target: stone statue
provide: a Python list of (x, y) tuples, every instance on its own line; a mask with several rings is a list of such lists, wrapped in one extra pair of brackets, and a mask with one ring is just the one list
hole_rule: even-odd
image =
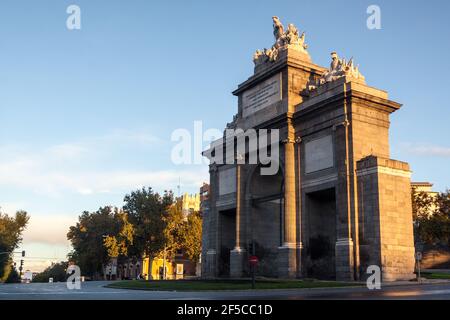
[(291, 23), (291, 24), (288, 25), (288, 29), (287, 30), (285, 40), (286, 38), (287, 43), (294, 43), (298, 42), (299, 38), (299, 32), (295, 25)]
[(255, 63), (256, 64), (260, 59), (261, 58), (264, 56), (264, 52), (258, 49), (257, 49), (254, 54), (253, 56), (253, 60)]
[(284, 28), (281, 22), (277, 16), (273, 16), (272, 18), (273, 22), (273, 32), (275, 39), (275, 44), (277, 44), (284, 34)]
[(303, 32), (300, 37), (298, 29), (296, 28), (294, 24), (289, 24), (285, 36), (285, 44), (290, 45), (298, 46), (298, 49), (303, 50), (303, 49), (307, 50), (307, 45), (304, 43), (305, 39), (305, 33)]
[(339, 58), (336, 52), (332, 52), (331, 54), (332, 60), (330, 64), (330, 71), (337, 71), (340, 66), (342, 63)]
[(339, 58), (336, 52), (332, 52), (331, 55), (332, 59), (329, 70), (323, 74), (319, 81), (319, 84), (323, 84), (327, 82), (331, 82), (345, 76), (350, 77), (356, 79), (364, 79), (364, 78), (359, 71), (359, 68), (354, 66), (353, 57), (348, 62), (344, 59)]
[(364, 76), (359, 72), (359, 68), (354, 65), (353, 58), (351, 58), (348, 62), (344, 59), (340, 59), (336, 52), (332, 52), (331, 55), (332, 61), (331, 59), (330, 68), (318, 79), (317, 83), (313, 83), (308, 86), (308, 90), (311, 91), (315, 90), (317, 87), (329, 82), (331, 82), (343, 77), (346, 77), (358, 80), (364, 82)]
[(269, 49), (265, 49), (265, 55), (268, 59), (269, 61), (273, 62), (277, 60), (278, 54), (278, 50), (275, 46)]
[(278, 56), (280, 50), (284, 50), (289, 47), (289, 48), (303, 52), (308, 54), (306, 50), (308, 46), (304, 43), (305, 39), (305, 33), (300, 34), (298, 30), (293, 23), (289, 24), (287, 30), (285, 30), (283, 25), (280, 20), (277, 16), (272, 16), (273, 24), (273, 33), (275, 38), (275, 42), (273, 46), (269, 49), (260, 50), (256, 50), (253, 56), (253, 60), (256, 66), (267, 62), (268, 61), (273, 62), (277, 60)]

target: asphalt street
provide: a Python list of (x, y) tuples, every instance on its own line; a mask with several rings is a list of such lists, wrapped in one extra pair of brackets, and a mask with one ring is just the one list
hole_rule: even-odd
[(365, 299), (446, 299), (450, 300), (450, 282), (430, 284), (387, 285), (378, 290), (370, 290), (364, 287), (338, 288), (296, 289), (264, 290), (217, 291), (215, 292), (207, 291), (193, 292), (129, 290), (104, 288), (110, 282), (98, 281), (93, 282), (84, 282), (79, 290), (69, 290), (64, 283), (0, 284), (0, 300), (127, 300), (152, 300), (165, 299), (184, 300), (211, 299), (215, 300), (248, 299), (267, 299), (271, 300), (280, 299), (296, 300), (319, 299)]

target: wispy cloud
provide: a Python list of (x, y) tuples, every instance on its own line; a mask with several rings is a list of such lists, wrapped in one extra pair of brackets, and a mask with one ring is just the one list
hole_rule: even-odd
[(125, 192), (145, 186), (151, 186), (156, 189), (166, 189), (177, 185), (179, 177), (182, 177), (184, 186), (191, 187), (198, 187), (207, 177), (203, 171), (177, 171), (173, 170), (153, 171), (116, 171), (94, 172), (39, 172), (25, 167), (15, 170), (11, 170), (12, 166), (0, 164), (0, 185), (7, 185), (22, 188), (30, 189), (39, 194), (44, 194), (52, 196), (57, 196), (64, 192), (74, 192), (83, 195), (124, 191)]
[(57, 245), (68, 245), (68, 241), (66, 235), (70, 226), (75, 224), (77, 220), (77, 217), (73, 215), (47, 215), (35, 214), (30, 216), (29, 224), (23, 234), (23, 243), (35, 243)]
[(0, 212), (5, 213), (10, 215), (14, 215), (15, 213), (16, 212), (25, 208), (25, 204), (24, 203), (8, 202), (4, 202), (0, 203)]
[(57, 158), (62, 159), (72, 159), (81, 157), (82, 155), (87, 153), (88, 149), (86, 146), (74, 144), (71, 144), (67, 143), (69, 144), (64, 144), (52, 146), (48, 150), (49, 155), (52, 155)]
[[(110, 165), (106, 166), (104, 161), (115, 156), (119, 143), (129, 147), (137, 144), (147, 146), (156, 145), (156, 150), (162, 140), (153, 135), (143, 131), (122, 131), (118, 130), (105, 135), (88, 138), (78, 141), (54, 145), (33, 152), (30, 148), (0, 146), (2, 157), (0, 157), (0, 186), (14, 187), (28, 190), (41, 195), (58, 196), (68, 192), (86, 195), (115, 192), (128, 192), (133, 189), (145, 186), (151, 186), (156, 189), (172, 188), (178, 184), (178, 178), (182, 177), (183, 185), (189, 187), (198, 187), (207, 177), (207, 170), (203, 168), (175, 170), (151, 170), (151, 166), (147, 169), (122, 169), (124, 165)], [(141, 150), (134, 154), (142, 156), (146, 153)]]
[(423, 156), (448, 157), (450, 157), (450, 147), (440, 146), (435, 145), (415, 144), (405, 144), (404, 147), (407, 152), (413, 154)]

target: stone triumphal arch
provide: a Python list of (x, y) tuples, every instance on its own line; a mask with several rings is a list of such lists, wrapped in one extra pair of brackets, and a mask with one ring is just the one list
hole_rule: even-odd
[[(278, 172), (273, 175), (261, 175), (261, 164), (214, 162), (210, 163), (210, 188), (209, 205), (204, 215), (202, 273), (204, 277), (244, 277), (249, 273), (248, 256), (255, 254), (261, 260), (256, 271), (261, 275), (286, 278), (297, 277), (311, 277), (324, 279), (355, 280), (365, 278), (368, 265), (377, 265), (381, 268), (383, 281), (413, 278), (414, 254), (410, 190), (410, 169), (407, 163), (390, 159), (389, 140), (390, 114), (402, 107), (399, 103), (389, 100), (387, 92), (369, 86), (352, 59), (346, 60), (332, 52), (330, 66), (326, 68), (313, 64), (304, 37), (292, 23), (285, 28), (277, 17), (273, 17), (275, 42), (271, 49), (257, 50), (252, 58), (255, 64), (254, 73), (232, 93), (238, 97), (238, 112), (227, 128), (279, 130), (279, 142)], [(212, 148), (204, 152), (207, 156), (212, 154)], [(224, 147), (225, 143), (219, 143), (214, 146)], [(246, 159), (248, 154), (240, 155)]]

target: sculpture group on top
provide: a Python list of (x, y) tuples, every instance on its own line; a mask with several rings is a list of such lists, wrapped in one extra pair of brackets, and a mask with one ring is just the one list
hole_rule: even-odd
[(285, 30), (283, 25), (277, 16), (272, 17), (273, 23), (273, 31), (275, 39), (275, 43), (270, 49), (256, 50), (253, 57), (253, 60), (256, 66), (257, 65), (270, 61), (272, 62), (277, 60), (278, 54), (280, 49), (288, 48), (288, 46), (305, 53), (308, 54), (306, 50), (307, 46), (305, 43), (305, 33), (300, 34), (298, 30), (293, 23), (289, 24), (287, 30)]
[[(280, 20), (277, 16), (273, 16), (273, 32), (275, 39), (275, 43), (270, 49), (256, 50), (253, 57), (253, 61), (256, 66), (268, 62), (273, 62), (277, 60), (279, 52), (287, 48), (291, 48), (309, 55), (307, 51), (308, 46), (305, 43), (305, 32), (299, 33), (299, 31), (294, 24), (290, 23), (286, 30)], [(340, 59), (336, 52), (332, 52), (331, 55), (332, 61), (329, 69), (318, 79), (311, 82), (308, 86), (307, 91), (313, 91), (318, 87), (322, 85), (336, 80), (340, 78), (345, 77), (362, 82), (365, 82), (364, 76), (359, 72), (359, 67), (354, 64), (353, 57), (348, 61), (345, 59)]]
[(318, 87), (326, 83), (331, 82), (343, 77), (346, 77), (363, 82), (365, 82), (365, 78), (359, 71), (359, 67), (354, 64), (353, 57), (347, 63), (346, 59), (340, 59), (335, 51), (331, 53), (332, 60), (329, 69), (315, 82), (310, 84), (308, 88), (309, 91), (313, 91)]

